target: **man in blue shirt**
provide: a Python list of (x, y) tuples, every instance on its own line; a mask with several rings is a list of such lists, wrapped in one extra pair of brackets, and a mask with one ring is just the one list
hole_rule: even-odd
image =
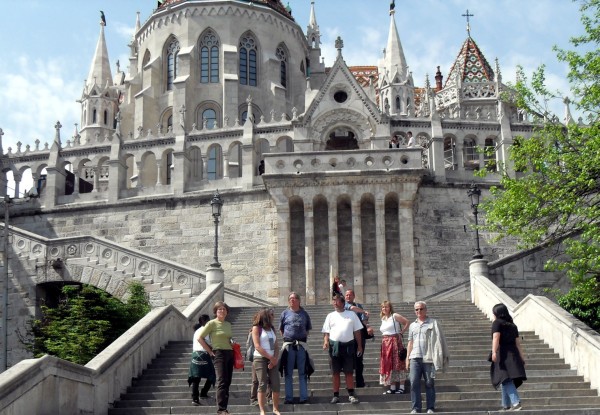
[(300, 305), (300, 297), (296, 292), (291, 292), (288, 297), (289, 307), (281, 313), (279, 328), (283, 338), (283, 352), (280, 359), (285, 371), (285, 404), (292, 404), (294, 399), (293, 395), (294, 391), (293, 384), (293, 371), (296, 366), (298, 370), (300, 397), (299, 404), (307, 403), (308, 399), (308, 392), (306, 366), (306, 360), (308, 359), (306, 342), (309, 332), (312, 328), (311, 320), (308, 314)]
[[(373, 329), (369, 326), (368, 321), (369, 314), (368, 311), (364, 310), (361, 304), (355, 302), (355, 294), (352, 288), (345, 291), (345, 302), (344, 309), (347, 310), (354, 311), (361, 321), (366, 329), (368, 336), (373, 337)], [(364, 368), (363, 359), (366, 342), (366, 337), (363, 329), (363, 331), (361, 339), (363, 354), (355, 356), (355, 379), (357, 388), (361, 388), (365, 387), (365, 383), (363, 373)]]

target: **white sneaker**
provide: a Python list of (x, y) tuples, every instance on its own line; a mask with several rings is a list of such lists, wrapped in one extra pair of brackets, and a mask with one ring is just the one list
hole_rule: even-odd
[(358, 398), (354, 396), (349, 396), (349, 402), (352, 404), (358, 404), (359, 402)]
[(433, 414), (434, 412), (434, 410), (432, 409), (428, 409), (426, 413), (429, 414)]

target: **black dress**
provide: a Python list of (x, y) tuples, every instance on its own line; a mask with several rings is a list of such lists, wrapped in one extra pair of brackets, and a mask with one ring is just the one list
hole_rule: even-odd
[(501, 319), (496, 319), (492, 325), (492, 335), (498, 331), (500, 334), (499, 352), (497, 355), (497, 361), (491, 363), (490, 373), (493, 386), (498, 389), (501, 383), (508, 379), (512, 379), (517, 388), (527, 379), (524, 364), (516, 344), (516, 339), (520, 336), (516, 325)]

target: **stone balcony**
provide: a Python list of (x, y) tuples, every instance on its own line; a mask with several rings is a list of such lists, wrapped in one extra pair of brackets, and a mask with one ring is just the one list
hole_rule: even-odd
[(336, 175), (338, 173), (347, 174), (384, 172), (395, 171), (404, 171), (413, 173), (424, 170), (422, 158), (422, 147), (410, 148), (370, 150), (320, 151), (264, 154), (265, 166), (265, 175), (285, 175), (318, 174)]

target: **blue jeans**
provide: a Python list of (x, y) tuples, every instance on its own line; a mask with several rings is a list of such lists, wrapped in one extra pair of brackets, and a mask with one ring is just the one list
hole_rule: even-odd
[(306, 351), (300, 346), (294, 346), (290, 345), (288, 348), (286, 372), (285, 373), (285, 401), (292, 401), (294, 396), (293, 375), (294, 367), (296, 366), (298, 370), (300, 395), (300, 401), (304, 401), (308, 400), (308, 395), (307, 378), (305, 373), (306, 355)]
[(433, 363), (424, 363), (422, 358), (412, 358), (410, 361), (410, 374), (409, 376), (411, 388), (411, 395), (412, 409), (419, 411), (420, 413), (422, 409), (421, 388), (421, 378), (423, 377), (425, 381), (427, 409), (435, 410), (435, 387), (434, 383), (435, 377), (435, 369)]
[(501, 390), (502, 404), (503, 408), (507, 408), (515, 405), (519, 403), (520, 399), (516, 388), (512, 379), (508, 379), (501, 383)]

